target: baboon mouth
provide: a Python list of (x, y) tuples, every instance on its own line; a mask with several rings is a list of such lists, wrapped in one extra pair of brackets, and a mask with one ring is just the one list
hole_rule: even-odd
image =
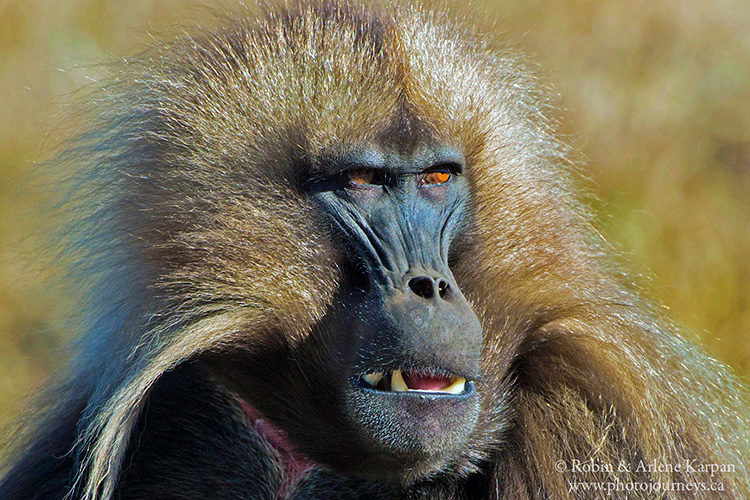
[(403, 393), (419, 393), (428, 395), (445, 395), (454, 396), (470, 394), (473, 390), (473, 383), (465, 378), (457, 375), (436, 375), (415, 371), (395, 369), (390, 372), (373, 372), (362, 375), (360, 384), (363, 388), (380, 392)]

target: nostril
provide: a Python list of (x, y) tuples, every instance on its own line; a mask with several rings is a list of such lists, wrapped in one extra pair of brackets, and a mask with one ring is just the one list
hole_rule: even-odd
[(440, 298), (445, 298), (446, 295), (449, 289), (449, 285), (446, 280), (440, 279), (438, 282), (438, 291)]
[(432, 279), (428, 277), (417, 277), (409, 280), (408, 284), (411, 290), (417, 295), (426, 299), (431, 299), (434, 295), (434, 283)]

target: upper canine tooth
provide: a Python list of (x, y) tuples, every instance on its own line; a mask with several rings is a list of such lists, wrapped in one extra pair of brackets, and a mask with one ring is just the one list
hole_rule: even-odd
[(363, 375), (363, 380), (372, 387), (376, 387), (383, 377), (383, 373), (379, 372), (374, 372), (376, 373), (371, 373)]
[(409, 390), (409, 389), (404, 380), (400, 370), (393, 370), (391, 377), (391, 391), (404, 392)]
[(452, 394), (460, 394), (464, 392), (465, 388), (466, 379), (461, 377), (457, 377), (450, 385), (440, 390), (443, 392), (446, 392)]

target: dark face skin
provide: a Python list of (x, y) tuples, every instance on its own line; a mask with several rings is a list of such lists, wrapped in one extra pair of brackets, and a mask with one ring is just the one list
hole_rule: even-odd
[(295, 447), (313, 459), (341, 471), (370, 478), (407, 483), (434, 472), (458, 459), (477, 420), (480, 402), (474, 384), (480, 377), (481, 325), (455, 281), (448, 264), (451, 246), (467, 224), (469, 187), (464, 172), (464, 159), (457, 150), (443, 146), (422, 147), (407, 155), (380, 148), (366, 148), (326, 161), (303, 184), (321, 219), (333, 227), (343, 256), (344, 279), (335, 305), (307, 341), (294, 352), (269, 352), (231, 361), (232, 380), (242, 388), (242, 395), (286, 432)]

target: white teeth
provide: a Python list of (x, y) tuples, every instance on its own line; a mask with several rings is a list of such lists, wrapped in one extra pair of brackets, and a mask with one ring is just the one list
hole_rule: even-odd
[(402, 392), (408, 391), (409, 389), (404, 380), (400, 370), (393, 370), (391, 377), (391, 391)]
[(373, 387), (376, 387), (383, 377), (383, 373), (379, 372), (374, 372), (376, 373), (371, 373), (363, 375), (363, 380)]
[(465, 388), (466, 379), (461, 377), (457, 377), (450, 385), (440, 390), (441, 392), (445, 392), (456, 395), (464, 392)]

